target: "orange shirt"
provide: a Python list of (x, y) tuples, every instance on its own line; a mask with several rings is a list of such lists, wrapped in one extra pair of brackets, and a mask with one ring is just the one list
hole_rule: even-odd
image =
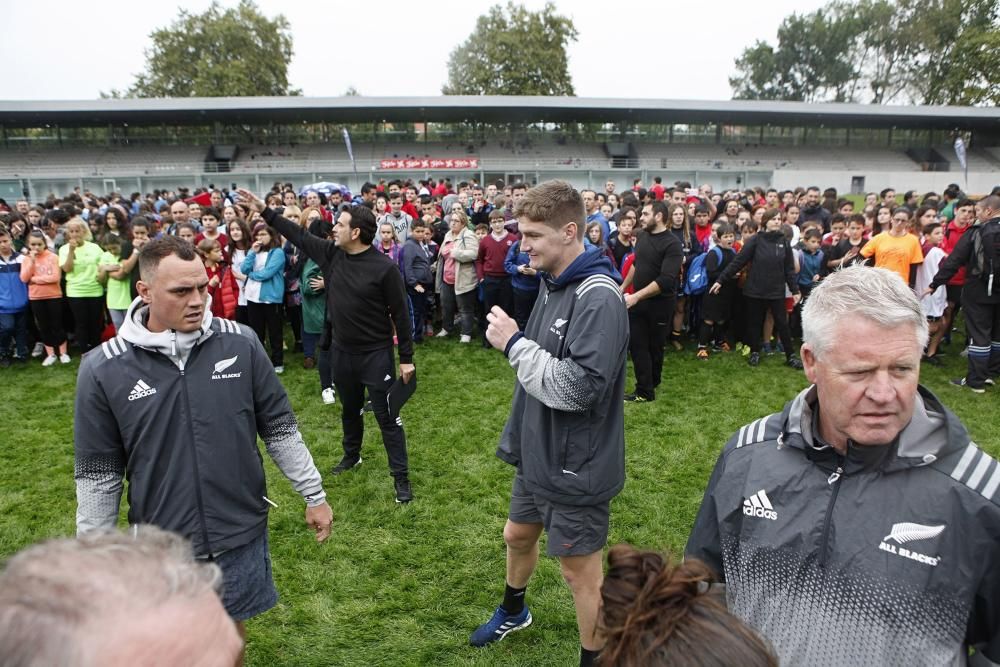
[(42, 300), (62, 297), (62, 291), (60, 285), (61, 271), (57, 254), (47, 249), (36, 258), (25, 256), (22, 261), (20, 272), (21, 281), (28, 284), (29, 300)]
[(900, 237), (891, 236), (889, 232), (883, 232), (871, 238), (859, 252), (865, 259), (874, 256), (876, 267), (888, 269), (900, 275), (904, 282), (909, 284), (910, 270), (910, 264), (921, 264), (924, 258), (919, 241), (913, 234), (907, 233)]

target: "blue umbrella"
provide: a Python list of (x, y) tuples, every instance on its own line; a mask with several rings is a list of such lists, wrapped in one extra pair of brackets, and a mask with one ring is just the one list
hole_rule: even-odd
[(323, 194), (324, 196), (328, 196), (333, 192), (340, 192), (344, 200), (350, 200), (352, 195), (348, 187), (339, 183), (329, 182), (320, 182), (301, 187), (298, 194), (302, 196), (306, 195), (308, 192), (313, 191)]

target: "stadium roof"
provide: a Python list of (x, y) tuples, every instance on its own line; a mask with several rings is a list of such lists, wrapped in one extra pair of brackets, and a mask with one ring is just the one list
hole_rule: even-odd
[(386, 122), (451, 122), (472, 121), (497, 123), (568, 122), (620, 122), (652, 124), (718, 123), (736, 125), (891, 127), (954, 130), (1000, 130), (1000, 109), (979, 107), (911, 106), (749, 101), (707, 101), (557, 97), (485, 96), (389, 97), (344, 96), (340, 97), (252, 97), (109, 99), (78, 101), (0, 101), (0, 125), (7, 127), (87, 127), (114, 124), (145, 125), (200, 125), (208, 123), (251, 124), (313, 122), (347, 123)]

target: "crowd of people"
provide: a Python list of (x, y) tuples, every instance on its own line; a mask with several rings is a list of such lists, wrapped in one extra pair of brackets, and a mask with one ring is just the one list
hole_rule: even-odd
[[(703, 361), (720, 352), (741, 352), (754, 367), (770, 354), (782, 353), (790, 367), (801, 368), (792, 340), (801, 337), (801, 310), (811, 290), (831, 272), (859, 263), (889, 268), (920, 293), (933, 327), (924, 362), (940, 365), (941, 343), (949, 344), (966, 277), (963, 263), (930, 293), (923, 294), (967, 230), (984, 221), (956, 183), (939, 193), (896, 192), (893, 188), (867, 194), (861, 207), (830, 189), (811, 187), (783, 191), (761, 188), (718, 192), (681, 181), (668, 188), (658, 176), (647, 190), (638, 179), (622, 193), (610, 179), (601, 191), (584, 190), (585, 246), (605, 253), (619, 273), (630, 314), (630, 351), (638, 380), (627, 401), (654, 401), (665, 349), (690, 350)], [(305, 368), (320, 368), (320, 394), (326, 403), (336, 400), (328, 365), (318, 351), (329, 337), (321, 269), (234, 192), (215, 189), (123, 195), (75, 192), (34, 205), (23, 199), (0, 213), (0, 261), (5, 270), (0, 299), (0, 366), (39, 357), (45, 366), (70, 362), (69, 341), (83, 354), (115, 334), (137, 294), (137, 257), (148, 240), (171, 234), (193, 243), (205, 263), (214, 314), (249, 325), (267, 343), (276, 372), (283, 373), (285, 348), (302, 353)], [(365, 183), (355, 198), (345, 191), (296, 193), (292, 183), (274, 183), (265, 203), (314, 236), (329, 238), (338, 209), (360, 204), (374, 211), (378, 230), (371, 245), (394, 262), (405, 283), (412, 341), (455, 335), (467, 345), (477, 333), (485, 348), (486, 314), (497, 304), (524, 328), (539, 291), (540, 277), (521, 248), (514, 207), (525, 194), (527, 185), (430, 180)], [(993, 343), (988, 327), (966, 311), (973, 356), (982, 358)], [(966, 387), (983, 390), (983, 373), (966, 380)], [(286, 324), (295, 343), (284, 343)]]
[[(396, 503), (413, 502), (403, 421), (390, 399), (398, 355), (400, 383), (415, 382), (414, 346), (429, 336), (481, 343), (506, 355), (518, 381), (496, 455), (515, 468), (504, 538), (507, 554), (503, 601), (469, 639), (476, 648), (492, 644), (534, 622), (525, 599), (543, 531), (572, 592), (580, 639), (580, 664), (804, 664), (881, 662), (963, 664), (970, 653), (987, 665), (1000, 658), (1000, 581), (988, 566), (1000, 553), (1000, 465), (973, 445), (957, 418), (918, 383), (920, 363), (935, 364), (960, 307), (965, 313), (969, 372), (952, 383), (980, 394), (1000, 376), (1000, 290), (994, 269), (1000, 250), (1000, 189), (973, 201), (953, 185), (943, 193), (870, 194), (862, 207), (820, 188), (715, 192), (683, 182), (665, 188), (660, 179), (619, 193), (611, 180), (600, 193), (557, 181), (537, 185), (422, 182), (365, 183), (356, 198), (343, 191), (296, 193), (292, 184), (278, 183), (262, 197), (247, 190), (100, 197), (79, 193), (35, 207), (19, 200), (0, 227), (0, 350), (6, 365), (44, 355), (42, 366), (69, 362), (68, 333), (83, 354), (74, 420), (79, 533), (89, 535), (115, 526), (124, 477), (130, 482), (130, 524), (150, 523), (187, 537), (195, 556), (222, 569), (222, 604), (236, 625), (276, 604), (267, 555), (267, 504), (256, 437), (306, 503), (306, 521), (321, 542), (329, 537), (333, 518), (323, 486), (281, 384), (287, 322), (307, 368), (318, 368), (322, 401), (341, 402), (344, 454), (333, 475), (360, 466), (364, 410), (374, 411), (388, 456)], [(622, 545), (611, 550), (603, 573), (611, 501), (625, 485), (625, 405), (655, 400), (667, 346), (707, 361), (716, 353), (744, 353), (751, 367), (775, 351), (813, 383), (780, 412), (743, 426), (724, 448), (705, 494), (683, 564)], [(164, 405), (185, 415), (189, 433), (155, 427), (149, 415)], [(214, 382), (227, 382), (224, 412), (242, 416), (231, 424), (207, 417)], [(909, 546), (909, 542), (935, 539), (947, 528), (973, 548)], [(26, 609), (23, 599), (0, 596), (0, 619)], [(861, 607), (873, 622), (854, 622), (843, 606)], [(635, 369), (635, 389), (625, 391), (627, 358)], [(882, 514), (859, 518), (853, 509), (874, 504)], [(234, 464), (241, 470), (242, 486), (225, 472)], [(22, 635), (0, 633), (0, 642), (26, 641)], [(42, 607), (26, 606), (43, 621), (52, 622)], [(834, 636), (817, 637), (822, 622)]]

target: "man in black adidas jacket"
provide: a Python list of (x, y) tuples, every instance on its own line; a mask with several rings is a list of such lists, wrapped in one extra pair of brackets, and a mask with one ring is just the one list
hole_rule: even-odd
[(859, 266), (836, 272), (813, 292), (803, 311), (804, 340), (802, 356), (810, 386), (779, 412), (742, 427), (728, 442), (716, 464), (686, 550), (687, 556), (702, 559), (720, 574), (730, 610), (771, 641), (783, 665), (997, 665), (1000, 655), (1000, 465), (973, 443), (958, 419), (918, 383), (921, 353), (928, 337), (926, 321), (915, 294), (892, 272)]
[(145, 245), (140, 258), (139, 296), (130, 308), (119, 334), (84, 356), (79, 370), (74, 419), (75, 468), (78, 534), (115, 527), (125, 477), (128, 481), (129, 524), (152, 524), (190, 539), (196, 556), (216, 561), (223, 573), (223, 605), (238, 623), (269, 609), (276, 601), (267, 544), (268, 500), (263, 466), (256, 439), (259, 433), (271, 458), (306, 502), (306, 520), (321, 542), (329, 535), (332, 519), (320, 476), (300, 434), (286, 394), (253, 330), (212, 316), (206, 293), (208, 278), (192, 244), (169, 235)]

